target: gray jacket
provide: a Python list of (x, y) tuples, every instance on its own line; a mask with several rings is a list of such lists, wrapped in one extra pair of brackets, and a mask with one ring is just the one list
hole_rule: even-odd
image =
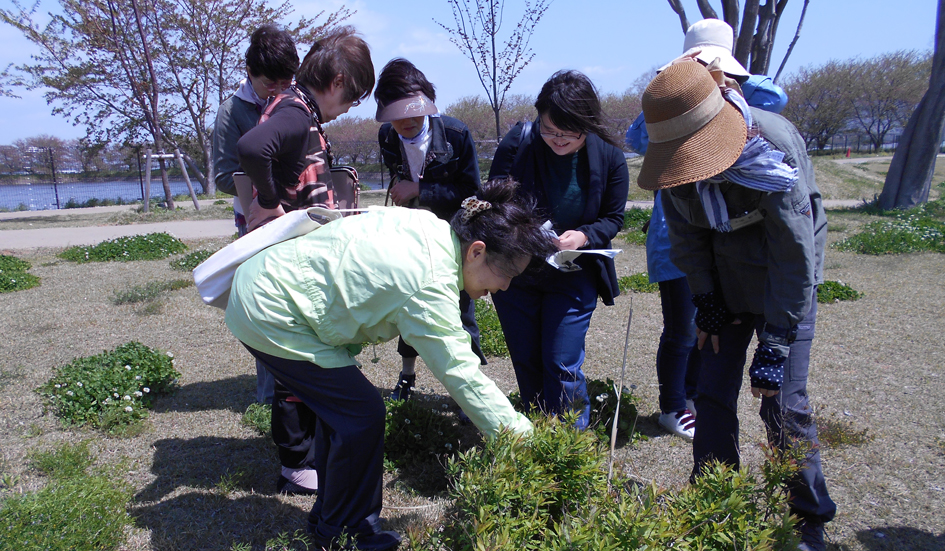
[(237, 143), (244, 134), (257, 125), (261, 114), (255, 103), (250, 103), (233, 95), (219, 106), (212, 138), (212, 155), (214, 166), (216, 186), (219, 190), (232, 195), (237, 195), (233, 179), (233, 173), (241, 170), (238, 156)]
[(769, 324), (790, 329), (803, 319), (811, 307), (814, 286), (823, 282), (823, 263), (827, 229), (826, 218), (811, 162), (806, 153), (805, 143), (794, 126), (782, 116), (751, 107), (751, 112), (762, 136), (775, 148), (785, 153), (784, 163), (798, 169), (798, 183), (788, 192), (768, 193), (729, 183), (720, 184), (732, 220), (757, 209), (761, 215), (760, 221), (727, 233), (712, 231), (694, 184), (688, 184), (664, 190), (661, 195), (670, 237), (672, 262), (685, 273), (692, 293), (697, 294), (720, 290), (730, 311), (762, 314)]

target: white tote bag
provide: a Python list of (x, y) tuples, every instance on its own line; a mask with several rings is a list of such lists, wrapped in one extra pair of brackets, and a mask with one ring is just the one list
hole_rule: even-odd
[(302, 210), (292, 211), (258, 228), (233, 242), (214, 254), (193, 270), (194, 281), (202, 299), (205, 303), (222, 309), (226, 308), (234, 275), (238, 266), (259, 252), (273, 245), (308, 233), (331, 221), (342, 217), (343, 213), (337, 210), (331, 210), (320, 207), (312, 207)]

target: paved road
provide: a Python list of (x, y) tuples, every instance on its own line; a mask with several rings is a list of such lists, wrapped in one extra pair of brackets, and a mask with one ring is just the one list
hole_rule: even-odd
[[(184, 240), (232, 236), (236, 231), (232, 219), (225, 220), (208, 220), (182, 221), (114, 226), (95, 226), (6, 230), (0, 230), (0, 252), (49, 247), (66, 247), (78, 245), (90, 245), (114, 238), (133, 235), (140, 235), (157, 232), (164, 232)], [(40, 216), (53, 216), (86, 212), (108, 212), (126, 210), (134, 207), (124, 206), (112, 206), (80, 209), (16, 212), (0, 213), (0, 220)], [(850, 207), (859, 205), (863, 202), (855, 199), (841, 201), (825, 201), (825, 206), (832, 208)], [(652, 201), (627, 201), (627, 208), (652, 208)]]

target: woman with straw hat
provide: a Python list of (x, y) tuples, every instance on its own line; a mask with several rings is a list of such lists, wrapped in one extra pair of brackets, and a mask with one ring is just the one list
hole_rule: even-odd
[(783, 448), (799, 443), (810, 446), (800, 471), (789, 485), (792, 510), (800, 519), (801, 550), (825, 550), (823, 524), (834, 517), (837, 508), (828, 493), (821, 467), (817, 431), (807, 393), (807, 375), (816, 317), (816, 286), (822, 282), (826, 218), (802, 137), (786, 118), (748, 106), (735, 90), (726, 86), (722, 69), (714, 62), (707, 67), (689, 59), (668, 66), (648, 85), (642, 100), (650, 141), (638, 181), (642, 189), (659, 190), (670, 234), (672, 262), (686, 274), (696, 311), (696, 324), (702, 364), (697, 388), (693, 478), (700, 475), (705, 464), (712, 459), (739, 466), (737, 401), (748, 347), (754, 333), (759, 339), (749, 371), (752, 395), (761, 398), (760, 412), (771, 444)]

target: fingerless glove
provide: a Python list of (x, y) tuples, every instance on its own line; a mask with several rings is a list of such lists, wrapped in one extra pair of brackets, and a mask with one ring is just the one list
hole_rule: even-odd
[(695, 320), (697, 327), (704, 332), (713, 335), (719, 335), (722, 326), (729, 324), (735, 319), (735, 315), (728, 310), (720, 294), (713, 291), (706, 293), (692, 295), (692, 300), (697, 309)]
[(761, 342), (758, 343), (749, 371), (750, 381), (751, 387), (772, 390), (780, 390), (783, 382), (785, 365), (787, 357), (776, 350)]

